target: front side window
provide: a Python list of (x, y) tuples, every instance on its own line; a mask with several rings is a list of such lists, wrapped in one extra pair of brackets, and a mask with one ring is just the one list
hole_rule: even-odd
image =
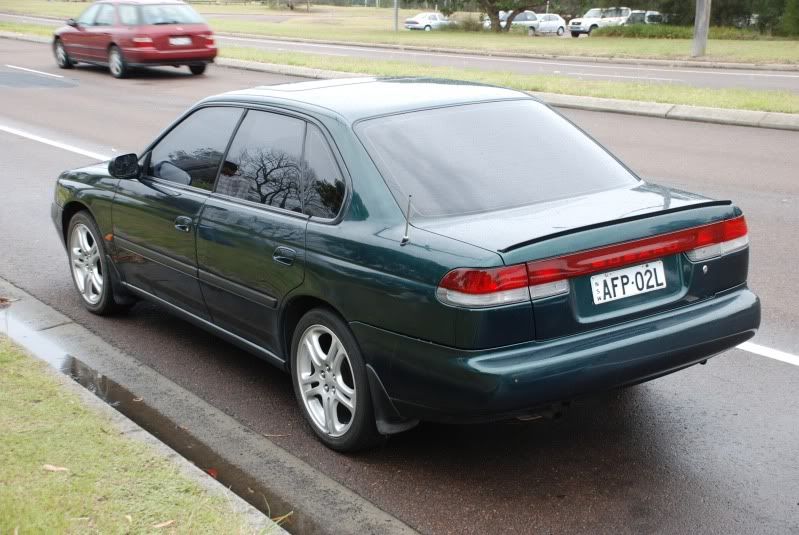
[(204, 22), (202, 18), (191, 6), (183, 4), (168, 4), (158, 5), (146, 4), (141, 6), (141, 13), (143, 24), (150, 25), (192, 24), (198, 24)]
[(301, 160), (305, 130), (305, 121), (269, 112), (249, 111), (236, 134), (221, 169), (216, 189), (217, 193), (291, 211), (302, 212), (301, 178), (303, 173), (303, 164)]
[(100, 11), (99, 11), (94, 23), (95, 26), (111, 26), (115, 24), (115, 11), (113, 5), (105, 4), (100, 7)]
[(93, 25), (97, 13), (101, 6), (100, 4), (93, 4), (88, 8), (77, 18), (76, 22), (80, 25), (85, 26), (89, 26)]
[(639, 180), (599, 145), (556, 113), (537, 101), (522, 99), (423, 110), (360, 121), (355, 130), (400, 206), (405, 206), (412, 194), (414, 211), (423, 216), (440, 217), (506, 209), (583, 195), (594, 192), (637, 185)]
[(133, 5), (124, 4), (118, 6), (118, 11), (121, 24), (127, 26), (133, 26), (138, 25), (138, 12), (137, 7)]
[(162, 138), (151, 152), (148, 170), (150, 176), (206, 190), (211, 190), (226, 147), (242, 113), (242, 109), (227, 107), (201, 108), (181, 122)]

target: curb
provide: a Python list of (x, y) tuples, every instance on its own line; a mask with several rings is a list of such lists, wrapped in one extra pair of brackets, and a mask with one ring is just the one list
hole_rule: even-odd
[[(291, 508), (293, 530), (324, 535), (409, 535), (417, 533), (404, 523), (309, 465), (227, 414), (111, 345), (103, 339), (0, 276), (0, 295), (13, 302), (1, 313), (7, 317), (10, 338), (44, 360), (64, 354), (76, 357), (86, 366), (145, 400), (144, 404), (183, 430), (178, 441), (193, 441), (212, 451), (222, 465), (231, 465), (248, 480), (238, 483), (262, 485), (275, 503), (282, 502), (283, 509)], [(169, 446), (74, 382), (80, 398), (110, 416), (124, 434), (151, 444), (189, 477), (211, 492), (237, 503), (253, 527), (271, 533), (285, 534), (285, 530), (218, 481), (182, 457)], [(62, 376), (63, 384), (72, 383)]]
[[(795, 131), (799, 131), (799, 114), (728, 109), (604, 98), (579, 96), (540, 92), (526, 92), (550, 105), (561, 108), (613, 113), (706, 123)], [(368, 75), (295, 66), (265, 63), (227, 58), (216, 58), (216, 64), (225, 67), (260, 72), (318, 79), (369, 77)], [(50, 39), (38, 36), (0, 31), (0, 38), (4, 38), (41, 43), (51, 43)]]
[[(649, 66), (753, 70), (765, 70), (789, 72), (799, 72), (799, 64), (767, 64), (694, 60), (616, 57), (578, 56), (495, 51), (487, 51), (479, 49), (471, 49), (440, 47), (428, 47), (417, 45), (407, 45), (384, 43), (369, 43), (333, 40), (326, 40), (230, 32), (214, 32), (219, 37), (245, 38), (315, 44), (325, 44), (366, 48), (374, 48), (455, 54), (510, 58), (536, 59), (558, 61), (619, 64)], [(63, 19), (34, 15), (24, 15), (16, 13), (0, 12), (1, 15), (23, 18), (42, 19), (61, 23)]]

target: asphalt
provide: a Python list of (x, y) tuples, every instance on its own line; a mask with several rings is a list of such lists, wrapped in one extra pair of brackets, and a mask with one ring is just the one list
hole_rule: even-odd
[[(89, 163), (90, 158), (7, 133), (12, 128), (102, 154), (139, 150), (189, 104), (208, 94), (254, 85), (290, 81), (287, 77), (216, 67), (200, 78), (170, 68), (150, 71), (130, 80), (116, 81), (101, 69), (85, 67), (69, 72), (56, 70), (45, 46), (7, 40), (0, 51), (0, 66), (13, 65), (66, 77), (60, 78), (0, 67), (0, 181), (7, 193), (0, 216), (0, 275), (255, 433), (270, 435), (270, 441), (417, 530), (427, 533), (786, 533), (799, 531), (799, 467), (796, 461), (799, 373), (797, 367), (736, 349), (699, 366), (643, 385), (582, 400), (560, 421), (511, 422), (474, 426), (425, 425), (391, 439), (383, 449), (352, 457), (336, 455), (319, 444), (301, 419), (288, 378), (279, 371), (148, 304), (139, 304), (125, 317), (99, 318), (84, 312), (70, 282), (65, 255), (48, 218), (54, 179), (61, 170)], [(581, 111), (566, 111), (567, 116), (602, 142), (645, 178), (722, 198), (734, 198), (747, 214), (752, 242), (751, 286), (763, 299), (763, 327), (754, 342), (798, 355), (795, 259), (797, 251), (799, 136), (796, 132), (695, 123)], [(254, 464), (253, 451), (242, 452), (231, 444), (230, 448)], [(172, 399), (151, 399), (152, 403), (169, 409)], [(215, 419), (207, 420), (207, 433), (217, 432)]]
[[(669, 83), (705, 88), (735, 88), (799, 92), (799, 71), (789, 72), (779, 70), (732, 68), (704, 68), (696, 66), (640, 65), (619, 62), (613, 63), (598, 63), (588, 58), (571, 60), (515, 57), (502, 57), (473, 53), (459, 53), (390, 48), (379, 46), (364, 46), (341, 43), (332, 43), (226, 35), (218, 34), (219, 45), (255, 48), (276, 52), (301, 52), (328, 56), (411, 62), (416, 64), (443, 67), (454, 67), (537, 75), (543, 74), (567, 76), (582, 80), (601, 80), (658, 84)], [(61, 25), (62, 21), (47, 18), (0, 13), (0, 20), (37, 23), (55, 26)], [(251, 20), (252, 16), (232, 15), (224, 18), (240, 18)], [(535, 37), (535, 39), (552, 39), (558, 37)], [(209, 15), (211, 26), (216, 15)]]

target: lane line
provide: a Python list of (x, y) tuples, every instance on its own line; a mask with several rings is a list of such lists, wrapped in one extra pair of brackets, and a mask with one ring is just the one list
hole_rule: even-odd
[(7, 64), (5, 64), (5, 67), (9, 68), (28, 72), (40, 75), (57, 78), (65, 78), (61, 75), (53, 74), (24, 67)]
[(641, 80), (648, 80), (667, 81), (672, 82), (677, 80), (670, 78), (652, 77), (641, 76), (623, 75), (618, 75), (598, 73), (587, 73), (571, 72), (567, 72), (563, 74), (574, 76), (586, 76), (615, 78), (619, 78)]
[(111, 156), (106, 155), (83, 149), (69, 144), (46, 138), (27, 132), (13, 128), (4, 125), (0, 125), (0, 131), (21, 137), (44, 144), (91, 158), (101, 161), (109, 160)]
[[(104, 161), (110, 159), (110, 156), (105, 155), (82, 149), (78, 147), (46, 138), (20, 130), (2, 125), (0, 125), (0, 131), (5, 132), (55, 147), (78, 154)], [(799, 366), (799, 356), (750, 342), (744, 342), (736, 347), (739, 349), (765, 357), (797, 366)]]
[(750, 342), (745, 342), (736, 347), (740, 349), (762, 356), (797, 366), (799, 366), (799, 356), (794, 355), (778, 350)]
[[(578, 68), (632, 70), (706, 75), (760, 77), (769, 77), (799, 79), (799, 74), (787, 74), (771, 72), (724, 72), (718, 69), (701, 70), (697, 69), (664, 68), (640, 66), (589, 64), (528, 59), (524, 58), (510, 58), (481, 55), (458, 54), (376, 48), (371, 48), (367, 46), (353, 46), (316, 43), (294, 42), (288, 41), (215, 35), (220, 40), (249, 42), (280, 46), (290, 50), (302, 52), (301, 47), (337, 49), (413, 56), (428, 56), (459, 59), (468, 59), (486, 62), (497, 62), (520, 63)], [(288, 43), (296, 45), (292, 46)]]

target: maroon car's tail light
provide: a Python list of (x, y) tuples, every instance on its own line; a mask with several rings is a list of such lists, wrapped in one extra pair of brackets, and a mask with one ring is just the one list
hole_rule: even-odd
[[(437, 290), (438, 299), (447, 304), (468, 307), (482, 307), (503, 305), (562, 294), (569, 291), (569, 279), (640, 263), (684, 252), (690, 261), (702, 261), (740, 250), (748, 246), (748, 229), (744, 216), (728, 220), (640, 239), (516, 265), (492, 269), (473, 269), (461, 268), (451, 271), (444, 276)], [(526, 272), (526, 280), (522, 281), (522, 271)]]
[(206, 43), (206, 47), (210, 48), (214, 48), (216, 47), (215, 42), (213, 35), (202, 35), (201, 37), (205, 39)]
[(135, 47), (146, 48), (153, 46), (153, 42), (152, 38), (144, 36), (137, 36), (132, 38), (132, 42), (133, 42)]

